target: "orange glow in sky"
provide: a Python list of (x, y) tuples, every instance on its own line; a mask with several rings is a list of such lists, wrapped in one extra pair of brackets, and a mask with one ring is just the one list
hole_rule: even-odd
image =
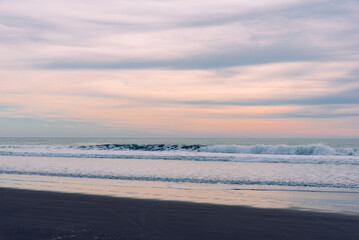
[[(359, 3), (355, 1), (346, 1), (334, 5), (320, 1), (235, 1), (229, 0), (213, 2), (203, 1), (190, 2), (136, 1), (121, 2), (109, 0), (104, 4), (86, 0), (52, 2), (41, 0), (31, 0), (23, 2), (6, 0), (0, 3), (0, 136), (163, 136), (200, 137), (207, 136), (236, 137), (292, 137), (359, 136), (359, 92), (358, 69), (359, 63), (358, 40), (359, 28), (357, 22)], [(320, 5), (321, 12), (313, 11)]]

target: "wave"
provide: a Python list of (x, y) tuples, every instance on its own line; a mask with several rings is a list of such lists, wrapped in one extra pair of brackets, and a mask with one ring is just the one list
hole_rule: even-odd
[(186, 178), (164, 177), (160, 177), (152, 176), (154, 177), (142, 176), (129, 176), (107, 175), (86, 174), (78, 173), (63, 173), (43, 172), (21, 171), (6, 171), (0, 170), (0, 174), (32, 175), (42, 176), (57, 177), (85, 178), (94, 179), (128, 180), (143, 181), (165, 182), (180, 183), (194, 183), (217, 184), (246, 185), (278, 186), (297, 187), (337, 188), (358, 189), (359, 185), (354, 183), (350, 184), (336, 183), (329, 183), (307, 182), (285, 181), (286, 182), (276, 181), (241, 180), (220, 179), (220, 178), (215, 179), (195, 178)]
[(196, 151), (201, 152), (224, 153), (233, 153), (256, 154), (288, 155), (334, 155), (359, 156), (359, 148), (334, 148), (321, 144), (299, 145), (292, 146), (283, 144), (279, 145), (266, 145), (260, 144), (248, 146), (240, 145), (215, 145), (211, 146), (197, 145), (191, 145), (151, 144), (147, 145), (127, 144), (101, 144), (99, 145), (95, 145), (73, 146), (73, 148), (88, 150), (125, 150), (148, 151)]
[(199, 161), (224, 162), (280, 163), (301, 164), (323, 164), (346, 165), (359, 165), (359, 152), (357, 148), (332, 148), (321, 144), (311, 145), (298, 145), (294, 146), (286, 145), (254, 145), (250, 146), (232, 145), (215, 145), (211, 146), (193, 145), (167, 145), (163, 144), (151, 145), (121, 144), (103, 144), (101, 145), (67, 146), (45, 145), (0, 145), (0, 156), (48, 157), (82, 158), (111, 159), (142, 159), (165, 160)]
[(321, 164), (344, 165), (359, 165), (359, 159), (355, 156), (350, 156), (343, 158), (343, 156), (325, 156), (308, 156), (264, 155), (257, 156), (253, 154), (229, 155), (230, 154), (222, 155), (200, 155), (196, 154), (192, 155), (170, 154), (152, 155), (154, 154), (127, 154), (123, 152), (115, 154), (83, 153), (66, 153), (44, 152), (41, 153), (37, 152), (16, 152), (0, 151), (0, 156), (37, 157), (49, 157), (72, 158), (83, 158), (106, 159), (132, 159), (155, 160), (194, 161), (224, 162), (236, 162), (259, 163), (277, 163), (300, 164)]
[(353, 155), (358, 156), (359, 154), (359, 148), (333, 148), (322, 144), (300, 145), (293, 146), (284, 144), (280, 145), (263, 145), (259, 144), (257, 145), (248, 146), (234, 145), (220, 145), (201, 147), (198, 151), (206, 152), (229, 153), (235, 153), (258, 154), (262, 154), (285, 155), (344, 155), (349, 156)]
[(179, 162), (159, 160), (124, 159), (120, 161), (116, 159), (53, 158), (0, 158), (0, 174), (15, 174), (68, 177), (79, 178), (109, 179), (151, 181), (204, 183), (215, 184), (219, 183), (240, 185), (247, 184), (288, 186), (319, 187), (348, 188), (359, 188), (359, 178), (358, 174), (359, 166), (345, 165), (334, 165), (278, 164), (274, 165), (268, 164), (237, 163), (233, 162), (205, 162), (187, 161)]
[(92, 145), (74, 146), (71, 147), (75, 148), (92, 150), (90, 149), (103, 150), (128, 150), (147, 151), (173, 151), (177, 150), (192, 151), (197, 151), (204, 145), (191, 145), (169, 144), (148, 144), (144, 145), (132, 144), (102, 144), (98, 145)]

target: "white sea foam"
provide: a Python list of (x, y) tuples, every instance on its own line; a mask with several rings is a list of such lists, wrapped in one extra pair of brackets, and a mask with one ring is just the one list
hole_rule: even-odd
[(276, 145), (269, 145), (259, 144), (247, 146), (243, 145), (215, 145), (211, 146), (197, 145), (160, 144), (136, 145), (138, 144), (101, 144), (99, 145), (91, 145), (79, 146), (75, 148), (91, 150), (130, 150), (153, 151), (173, 151), (177, 150), (182, 151), (216, 152), (219, 153), (235, 153), (258, 154), (290, 155), (359, 155), (359, 148), (334, 148), (321, 144), (295, 145), (288, 145), (284, 144)]
[(261, 154), (284, 155), (328, 155), (359, 156), (359, 147), (343, 147), (335, 148), (322, 144), (292, 145), (281, 144), (279, 145), (266, 145), (262, 144), (248, 145), (213, 145), (209, 146), (201, 145), (161, 144), (146, 144), (142, 145), (134, 144), (100, 144), (96, 145), (66, 146), (36, 145), (0, 145), (0, 151), (19, 151), (29, 149), (33, 151), (43, 152), (49, 149), (61, 149), (62, 152), (66, 152), (77, 149), (82, 150), (101, 150), (102, 152), (109, 151), (149, 151), (162, 152), (171, 151), (194, 152), (232, 153)]
[[(297, 146), (279, 145), (274, 146), (270, 145), (256, 145), (250, 146), (228, 145), (203, 146), (195, 145), (188, 146), (184, 149), (181, 145), (169, 145), (172, 147), (159, 145), (146, 145), (136, 146), (107, 144), (105, 145), (70, 146), (34, 145), (6, 145), (0, 146), (0, 156), (17, 156), (40, 157), (61, 157), (84, 158), (102, 158), (125, 159), (149, 159), (172, 160), (195, 161), (245, 162), (274, 163), (309, 164), (359, 165), (359, 158), (357, 149), (353, 148), (332, 148), (322, 145), (301, 145)], [(197, 150), (193, 150), (194, 146), (198, 146)], [(162, 150), (164, 149), (173, 149), (171, 150)]]
[(286, 186), (322, 187), (359, 189), (359, 165), (351, 165), (297, 164), (277, 163), (270, 164), (262, 163), (214, 162), (150, 160), (132, 159), (110, 159), (106, 158), (102, 159), (89, 158), (21, 157), (0, 156), (0, 173), (7, 174), (17, 174), (70, 177), (139, 180), (174, 182), (210, 183), (247, 184)]
[(359, 155), (359, 148), (332, 148), (328, 146), (322, 144), (300, 145), (292, 146), (283, 144), (279, 145), (268, 145), (258, 144), (250, 146), (232, 145), (218, 145), (202, 147), (198, 151), (205, 152), (230, 153), (262, 154), (287, 155), (345, 155), (343, 156), (352, 155)]
[(284, 186), (303, 186), (359, 189), (359, 156), (357, 148), (334, 148), (320, 144), (310, 145), (253, 145), (249, 146), (233, 145), (214, 145), (210, 146), (196, 145), (171, 145), (159, 144), (147, 145), (125, 144), (101, 144), (99, 145), (68, 146), (62, 145), (0, 145), (0, 173), (7, 174), (16, 174), (92, 178), (99, 178), (177, 182), (210, 183), (249, 184)]

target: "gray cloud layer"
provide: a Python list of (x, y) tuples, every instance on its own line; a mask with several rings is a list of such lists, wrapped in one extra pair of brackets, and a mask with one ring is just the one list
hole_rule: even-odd
[[(359, 0), (271, 0), (173, 1), (141, 0), (127, 1), (105, 0), (50, 1), (46, 0), (0, 0), (0, 85), (0, 116), (9, 117), (3, 121), (8, 125), (12, 117), (24, 117), (19, 125), (36, 118), (54, 121), (63, 117), (95, 122), (97, 115), (93, 111), (103, 110), (100, 121), (110, 120), (136, 122), (134, 129), (141, 127), (140, 120), (153, 116), (153, 123), (184, 119), (227, 118), (358, 118), (359, 90)], [(150, 109), (148, 115), (141, 115), (139, 108)], [(46, 105), (45, 99), (50, 99), (51, 104)], [(189, 113), (194, 107), (200, 110)], [(270, 107), (277, 111), (270, 112)]]
[(178, 104), (201, 105), (215, 105), (238, 106), (272, 106), (295, 105), (331, 105), (354, 104), (359, 104), (359, 88), (347, 91), (336, 93), (320, 96), (311, 97), (303, 98), (298, 98), (294, 96), (290, 99), (272, 99), (242, 100), (216, 101), (212, 100), (190, 101), (177, 101), (171, 102)]
[[(65, 1), (63, 11), (55, 3), (53, 7), (48, 2), (42, 11), (24, 10), (16, 10), (14, 4), (22, 1), (3, 1), (0, 5), (0, 22), (4, 32), (0, 36), (0, 44), (5, 47), (18, 47), (18, 51), (28, 50), (33, 52), (33, 67), (51, 69), (130, 69), (155, 68), (192, 69), (206, 69), (265, 63), (295, 61), (321, 61), (344, 60), (357, 57), (359, 50), (358, 44), (359, 30), (356, 23), (359, 22), (359, 3), (353, 0), (337, 1), (320, 1), (296, 1), (285, 4), (281, 2), (266, 5), (260, 1), (253, 7), (249, 7), (240, 2), (225, 1), (222, 5), (209, 5), (201, 11), (197, 9), (188, 10), (192, 7), (203, 7), (205, 3), (194, 5), (184, 2), (161, 3), (150, 1), (145, 2), (139, 1), (137, 10), (132, 4), (117, 4), (113, 1), (106, 1), (115, 7), (112, 12), (100, 5), (97, 11), (93, 11), (98, 3), (78, 1), (78, 7), (89, 8), (89, 14), (73, 14), (65, 12), (67, 8), (75, 7)], [(152, 7), (153, 13), (149, 10), (145, 12), (140, 4)], [(41, 1), (33, 1), (33, 9), (40, 7)], [(63, 52), (51, 51), (51, 47), (55, 48), (65, 48)], [(47, 52), (38, 49), (41, 44), (46, 44)], [(46, 13), (46, 6), (54, 8)], [(104, 40), (104, 38), (113, 38), (111, 42)], [(181, 47), (187, 49), (185, 53), (181, 52)], [(14, 55), (21, 54), (15, 49)], [(31, 57), (25, 64), (30, 65)]]

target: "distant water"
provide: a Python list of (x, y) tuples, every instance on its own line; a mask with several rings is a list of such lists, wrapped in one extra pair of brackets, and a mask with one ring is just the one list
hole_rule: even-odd
[(127, 138), (0, 138), (0, 173), (9, 174), (36, 175), (99, 179), (114, 179), (171, 182), (188, 182), (193, 183), (249, 185), (275, 186), (342, 189), (359, 190), (359, 139), (257, 139), (253, 138), (243, 139), (209, 139), (135, 138), (131, 139)]

